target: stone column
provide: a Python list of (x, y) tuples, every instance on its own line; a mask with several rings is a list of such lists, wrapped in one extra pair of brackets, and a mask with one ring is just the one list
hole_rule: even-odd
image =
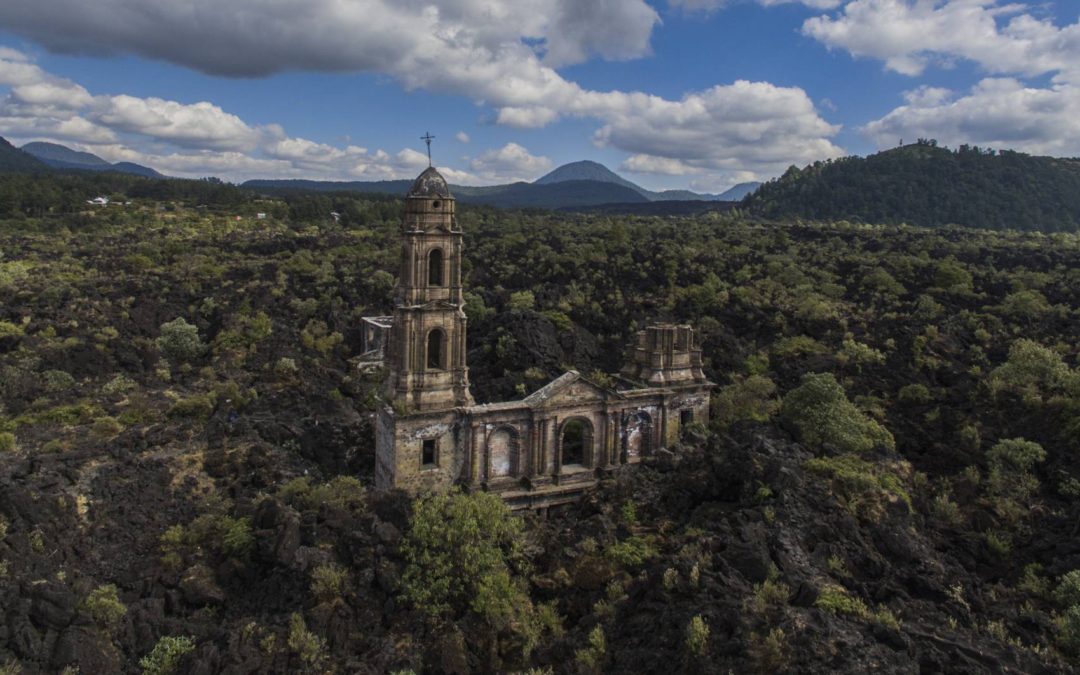
[(611, 466), (620, 464), (621, 451), (622, 431), (620, 422), (623, 413), (620, 411), (613, 411), (609, 413), (610, 421), (610, 426), (612, 430), (612, 440), (609, 457)]
[(656, 448), (666, 448), (668, 443), (668, 424), (669, 406), (666, 394), (661, 399), (660, 441)]
[(483, 450), (482, 453), (482, 480), (486, 483), (490, 478), (491, 461), (490, 454), (490, 449), (487, 442), (488, 438), (487, 425), (482, 423), (479, 428), (479, 432), (482, 439)]
[(554, 436), (554, 440), (551, 446), (551, 450), (553, 457), (553, 474), (557, 475), (561, 473), (562, 464), (561, 451), (561, 439), (557, 422), (555, 419), (549, 419), (550, 425), (555, 433), (549, 435), (549, 440)]
[(474, 421), (470, 426), (470, 478), (470, 485), (477, 485), (480, 481), (480, 461), (478, 444), (479, 430), (480, 425)]
[(539, 465), (539, 428), (536, 420), (530, 420), (528, 428), (528, 463), (527, 476), (534, 477), (543, 469)]

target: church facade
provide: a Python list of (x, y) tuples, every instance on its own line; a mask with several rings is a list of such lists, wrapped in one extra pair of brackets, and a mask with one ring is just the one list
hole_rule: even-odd
[(455, 484), (499, 493), (515, 508), (540, 508), (573, 501), (611, 467), (634, 463), (675, 441), (686, 424), (708, 421), (711, 384), (703, 375), (700, 350), (693, 330), (686, 325), (656, 324), (639, 333), (614, 387), (604, 387), (571, 370), (522, 400), (476, 405), (470, 392), (466, 352), (466, 321), (461, 277), (462, 235), (454, 215), (455, 201), (444, 178), (430, 166), (417, 178), (406, 196), (403, 222), (401, 263), (393, 316), (365, 319), (366, 362), (382, 364), (386, 374), (376, 418), (376, 486), (382, 489), (401, 488), (413, 493), (444, 490)]

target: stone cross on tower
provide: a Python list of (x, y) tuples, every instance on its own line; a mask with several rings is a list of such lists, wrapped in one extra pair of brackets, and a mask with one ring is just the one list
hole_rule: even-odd
[(425, 141), (427, 146), (427, 151), (429, 162), (429, 167), (433, 166), (432, 165), (431, 152), (431, 142), (435, 137), (429, 134), (429, 132), (425, 132), (425, 135), (420, 138)]

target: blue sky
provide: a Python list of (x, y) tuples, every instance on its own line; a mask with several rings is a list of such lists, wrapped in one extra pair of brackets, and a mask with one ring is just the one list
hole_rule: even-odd
[(453, 182), (480, 184), (533, 179), (560, 164), (581, 159), (600, 161), (646, 187), (720, 191), (739, 181), (769, 179), (792, 165), (848, 154), (865, 154), (919, 137), (1062, 156), (1080, 156), (1080, 4), (1072, 0), (1033, 3), (990, 0), (589, 0), (347, 0), (142, 0), (137, 6), (124, 0), (7, 0), (0, 9), (0, 134), (16, 143), (48, 139), (109, 158), (145, 163), (171, 175), (371, 180), (413, 176), (426, 164), (420, 134), (432, 132), (436, 162)]

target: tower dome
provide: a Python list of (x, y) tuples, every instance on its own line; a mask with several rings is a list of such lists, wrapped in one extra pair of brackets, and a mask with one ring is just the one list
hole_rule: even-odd
[(407, 194), (407, 198), (415, 198), (430, 199), (435, 198), (452, 199), (447, 182), (439, 172), (433, 167), (427, 167), (415, 180)]

